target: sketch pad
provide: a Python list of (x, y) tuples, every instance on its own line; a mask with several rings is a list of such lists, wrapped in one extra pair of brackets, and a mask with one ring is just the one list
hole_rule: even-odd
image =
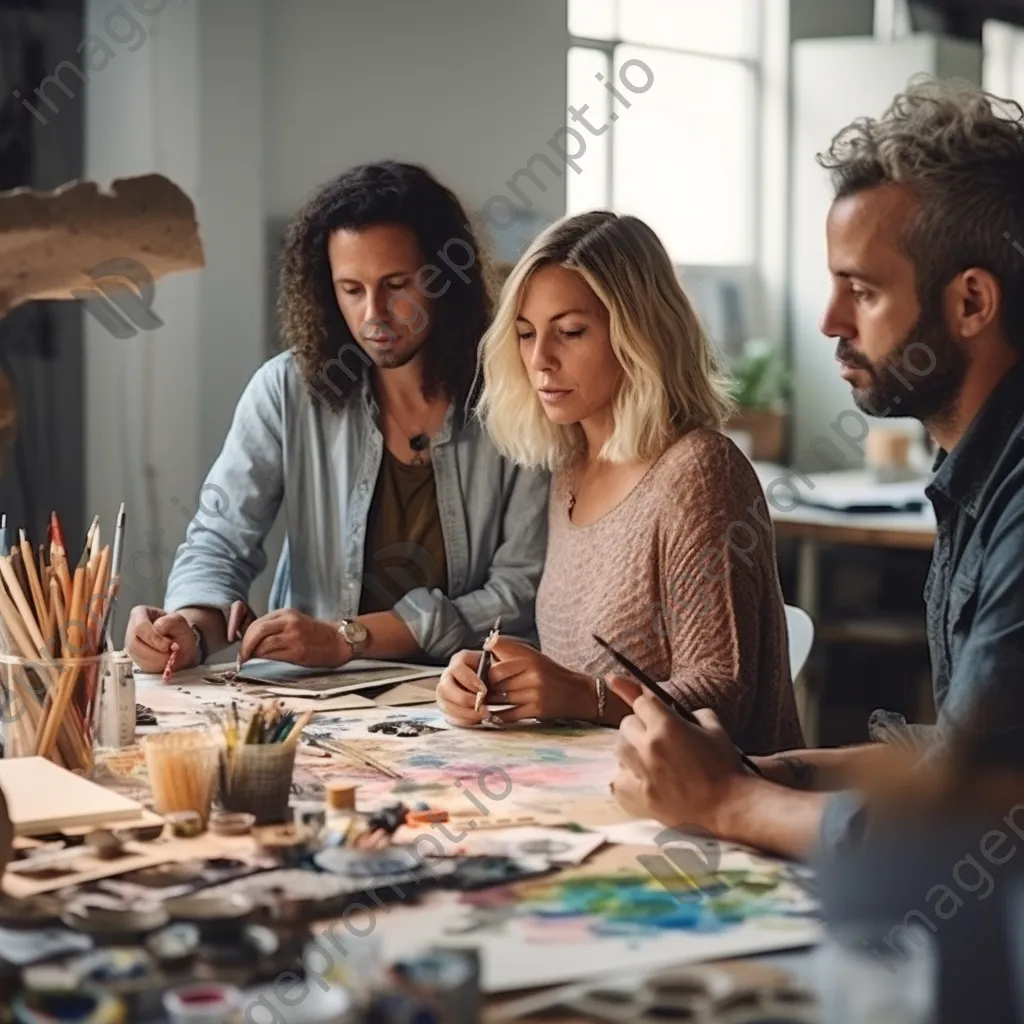
[(5, 797), (16, 835), (38, 835), (59, 831), (64, 827), (95, 825), (138, 820), (143, 809), (141, 804), (64, 769), (43, 757), (32, 756), (0, 760), (0, 787)]
[(234, 676), (236, 682), (258, 685), (268, 692), (284, 696), (305, 697), (324, 699), (361, 690), (398, 684), (409, 681), (439, 677), (442, 670), (438, 667), (357, 659), (338, 669), (313, 671), (308, 668), (285, 663), (263, 660), (249, 662), (243, 671)]

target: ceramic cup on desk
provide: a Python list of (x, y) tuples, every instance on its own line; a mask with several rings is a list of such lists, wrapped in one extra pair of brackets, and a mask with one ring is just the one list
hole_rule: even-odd
[(866, 439), (865, 454), (865, 466), (880, 483), (896, 482), (912, 478), (917, 475), (911, 464), (911, 454), (914, 438), (901, 428), (871, 426)]

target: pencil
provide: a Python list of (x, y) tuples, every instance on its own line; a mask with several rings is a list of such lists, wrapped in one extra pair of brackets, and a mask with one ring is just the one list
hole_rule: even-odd
[(115, 524), (112, 555), (110, 565), (110, 577), (111, 581), (109, 599), (106, 605), (102, 627), (101, 640), (106, 647), (112, 647), (111, 627), (113, 610), (119, 588), (122, 559), (126, 516), (125, 511), (125, 504), (122, 500), (120, 504)]
[[(487, 649), (487, 645), (500, 634), (501, 616), (499, 615), (491, 631), (485, 641), (477, 673), (478, 677), (486, 688), (488, 684), (489, 669), (493, 660), (493, 653)], [(477, 693), (474, 703), (474, 711), (479, 712), (487, 692), (486, 691)]]
[(30, 594), (35, 609), (37, 622), (45, 624), (47, 617), (46, 601), (43, 595), (36, 562), (36, 555), (24, 529), (20, 529), (19, 533), (20, 547)]
[(4, 513), (0, 515), (0, 555), (7, 555), (9, 546), (8, 538), (7, 515)]
[[(596, 634), (592, 634), (593, 639), (602, 647), (609, 652), (614, 659), (648, 689), (658, 697), (661, 702), (691, 724), (701, 727), (699, 722), (693, 713), (658, 683), (640, 669), (629, 659)], [(742, 763), (755, 774), (763, 777), (763, 773), (752, 760), (740, 752)]]
[[(46, 649), (41, 630), (31, 609), (24, 591), (16, 575), (13, 563), (15, 555), (0, 557), (0, 572), (22, 621), (25, 628), (34, 646), (35, 654), (26, 655), (27, 658), (38, 658)], [(21, 561), (20, 552), (15, 551)]]

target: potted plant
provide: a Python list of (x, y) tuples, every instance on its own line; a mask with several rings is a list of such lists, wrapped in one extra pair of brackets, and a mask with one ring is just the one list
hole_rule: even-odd
[(774, 462), (781, 461), (785, 444), (786, 398), (790, 375), (779, 347), (763, 339), (754, 339), (746, 343), (742, 354), (732, 368), (733, 381), (731, 393), (738, 410), (726, 427), (730, 434), (744, 436), (746, 453), (754, 460)]

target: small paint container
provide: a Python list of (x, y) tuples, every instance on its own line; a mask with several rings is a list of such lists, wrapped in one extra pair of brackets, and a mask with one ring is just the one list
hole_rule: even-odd
[(394, 966), (394, 971), (405, 984), (407, 996), (422, 1000), (424, 1014), (436, 1008), (438, 1019), (448, 1024), (475, 1024), (480, 1014), (480, 968), (478, 951), (469, 949), (433, 949), (421, 955), (399, 961)]
[(235, 812), (222, 810), (212, 811), (208, 824), (209, 831), (214, 834), (224, 836), (237, 836), (249, 834), (256, 822), (256, 815), (245, 812)]
[(70, 1024), (124, 1024), (126, 1017), (123, 1003), (114, 997), (100, 993), (85, 991), (59, 991), (55, 992), (26, 992), (15, 997), (11, 1005), (12, 1019), (18, 1024), (56, 1024), (61, 1021)]
[(293, 805), (293, 819), (295, 826), (308, 832), (316, 839), (320, 838), (326, 826), (327, 814), (324, 804), (313, 801), (306, 801)]
[(177, 838), (193, 838), (203, 833), (203, 823), (202, 818), (198, 812), (190, 810), (170, 812), (164, 816), (166, 824), (170, 827), (172, 835)]
[(212, 983), (197, 983), (172, 989), (165, 993), (163, 999), (164, 1008), (173, 1024), (230, 1024), (241, 1007), (242, 1001), (241, 991), (235, 986)]
[(335, 811), (354, 810), (356, 806), (357, 786), (342, 782), (327, 782), (325, 789), (325, 801), (328, 808)]

